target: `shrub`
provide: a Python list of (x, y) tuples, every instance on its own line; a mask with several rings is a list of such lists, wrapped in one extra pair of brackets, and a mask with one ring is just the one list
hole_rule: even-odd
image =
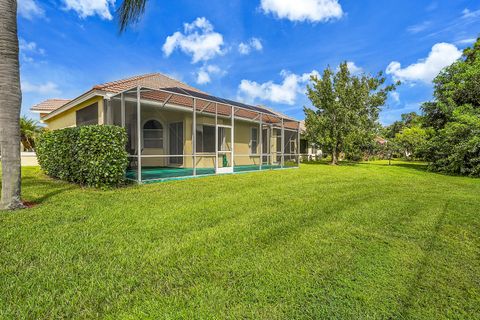
[(100, 125), (92, 125), (51, 131), (47, 131), (40, 136), (37, 143), (37, 158), (42, 169), (48, 176), (87, 186), (100, 187), (109, 187), (121, 185), (124, 181), (128, 160), (125, 148), (127, 137), (125, 130), (121, 127)]

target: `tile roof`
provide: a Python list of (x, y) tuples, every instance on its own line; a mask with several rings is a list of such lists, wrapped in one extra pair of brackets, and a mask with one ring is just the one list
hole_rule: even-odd
[[(159, 89), (177, 87), (190, 90), (201, 93), (205, 93), (184, 83), (159, 73), (151, 73), (149, 74), (139, 75), (106, 83), (95, 85), (90, 91), (97, 90), (101, 90), (113, 93), (117, 93), (137, 86), (148, 87), (154, 89)], [(61, 107), (70, 101), (70, 99), (49, 99), (31, 107), (32, 112), (33, 111), (49, 113)]]
[[(171, 103), (191, 107), (193, 107), (192, 98), (195, 97), (216, 102), (219, 108), (218, 113), (227, 115), (231, 113), (230, 108), (227, 104), (242, 108), (235, 112), (242, 117), (254, 119), (258, 116), (257, 112), (264, 112), (264, 121), (267, 123), (280, 123), (280, 118), (285, 118), (286, 122), (284, 127), (299, 127), (295, 120), (283, 114), (263, 106), (254, 106), (248, 105), (234, 101), (212, 96), (196, 88), (190, 86), (182, 82), (159, 73), (151, 73), (149, 74), (139, 75), (119, 80), (96, 85), (84, 94), (92, 93), (96, 90), (115, 94), (137, 87), (166, 90), (168, 92), (156, 91), (142, 91), (142, 98), (160, 101), (166, 101), (170, 91), (173, 95), (170, 100)], [(49, 99), (31, 108), (32, 111), (43, 111), (46, 113), (51, 113), (64, 105), (71, 100), (57, 99)], [(214, 112), (214, 110), (208, 110), (214, 107), (205, 105), (206, 111)], [(200, 101), (196, 108), (202, 109)], [(179, 93), (179, 95), (174, 94)]]
[(205, 93), (184, 83), (159, 73), (152, 73), (148, 74), (140, 75), (128, 78), (97, 85), (94, 86), (93, 89), (106, 91), (114, 93), (118, 93), (136, 86), (146, 87), (154, 89), (160, 89), (176, 87), (190, 90), (201, 93)]
[(32, 106), (31, 110), (33, 111), (49, 113), (50, 112), (57, 109), (72, 100), (68, 99), (48, 99), (46, 100), (41, 102), (33, 106)]

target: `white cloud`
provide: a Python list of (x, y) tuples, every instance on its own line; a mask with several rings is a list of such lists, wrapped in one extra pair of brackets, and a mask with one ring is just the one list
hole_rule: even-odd
[(335, 19), (340, 19), (343, 15), (343, 11), (341, 6), (338, 2), (338, 0), (261, 0), (261, 8), (266, 14), (271, 13), (278, 18), (285, 18), (294, 21), (324, 22)]
[(22, 92), (27, 93), (35, 93), (45, 95), (59, 94), (60, 90), (58, 89), (58, 85), (50, 81), (42, 84), (33, 84), (27, 81), (22, 81), (21, 86)]
[(41, 55), (45, 54), (45, 50), (41, 48), (39, 48), (35, 42), (29, 42), (22, 38), (19, 38), (19, 49), (22, 51), (32, 53), (41, 54)]
[(466, 19), (480, 17), (480, 10), (478, 10), (472, 11), (467, 8), (462, 11), (462, 18)]
[(350, 61), (348, 61), (347, 64), (348, 70), (349, 68), (350, 73), (355, 74), (359, 74), (363, 72), (363, 70), (362, 68), (357, 66), (354, 62)]
[(29, 42), (22, 38), (19, 38), (19, 44), (20, 54), (21, 60), (25, 62), (30, 63), (34, 61), (34, 57), (33, 59), (32, 55), (43, 55), (45, 54), (45, 50), (43, 48), (39, 48), (35, 42)]
[(43, 17), (45, 13), (43, 7), (39, 6), (36, 0), (18, 0), (17, 6), (18, 5), (17, 11), (18, 10), (19, 15), (27, 19), (32, 19), (35, 17)]
[(297, 95), (305, 92), (305, 87), (309, 80), (311, 75), (319, 76), (319, 73), (315, 70), (310, 73), (305, 73), (301, 75), (294, 74), (284, 70), (280, 74), (283, 79), (282, 83), (277, 84), (272, 81), (270, 81), (260, 84), (254, 81), (246, 80), (242, 80), (239, 86), (238, 97), (241, 100), (252, 102), (256, 100), (261, 100), (293, 105), (297, 99)]
[(400, 101), (400, 94), (398, 92), (394, 91), (390, 93), (391, 98), (392, 98), (395, 103), (399, 103)]
[(207, 61), (215, 57), (215, 56), (224, 54), (222, 47), (224, 43), (222, 35), (214, 31), (213, 25), (204, 17), (200, 17), (191, 23), (184, 23), (184, 33), (176, 32), (170, 36), (167, 37), (162, 49), (164, 53), (167, 57), (171, 55), (174, 50), (178, 48), (185, 53), (192, 56), (192, 63), (196, 63), (200, 61)]
[(415, 34), (421, 32), (425, 30), (431, 25), (431, 21), (424, 21), (422, 23), (410, 26), (407, 29), (408, 32)]
[(257, 38), (253, 37), (248, 41), (246, 43), (242, 42), (239, 44), (238, 49), (239, 53), (243, 55), (247, 55), (251, 53), (252, 50), (260, 51), (263, 50), (263, 46), (261, 40)]
[(468, 39), (464, 39), (456, 41), (457, 44), (463, 45), (467, 45), (472, 44), (476, 42), (476, 39), (474, 38), (466, 38)]
[(419, 61), (404, 68), (401, 68), (400, 62), (394, 61), (389, 64), (386, 70), (386, 73), (391, 75), (395, 80), (408, 81), (421, 81), (426, 83), (430, 83), (444, 67), (448, 66), (461, 57), (462, 53), (457, 47), (452, 44), (446, 43), (437, 43), (432, 47), (431, 51), (426, 59), (419, 60)]
[(115, 5), (115, 0), (63, 0), (66, 10), (72, 10), (76, 12), (81, 18), (85, 18), (91, 16), (97, 15), (106, 20), (111, 20), (114, 18), (109, 10), (114, 9)]
[[(351, 74), (356, 75), (358, 75), (362, 73), (364, 69), (358, 66), (352, 61), (347, 61), (347, 67)], [(339, 65), (336, 69), (337, 73), (340, 70), (340, 66)]]
[(206, 84), (211, 82), (211, 76), (214, 75), (224, 75), (226, 72), (220, 69), (218, 66), (214, 65), (206, 65), (201, 67), (198, 71), (196, 75), (197, 76), (196, 80), (197, 84)]

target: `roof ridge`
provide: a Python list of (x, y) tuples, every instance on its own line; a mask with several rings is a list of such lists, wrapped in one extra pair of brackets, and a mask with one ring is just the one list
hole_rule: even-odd
[(175, 81), (179, 83), (193, 88), (192, 86), (187, 83), (174, 78), (166, 74), (159, 73), (155, 73), (161, 75), (171, 80)]
[(132, 76), (122, 79), (111, 81), (100, 84), (95, 85), (94, 84), (93, 89), (99, 89), (110, 86), (115, 84), (124, 83), (128, 82), (142, 79), (156, 75), (159, 75), (159, 73), (146, 73), (148, 74), (144, 74)]

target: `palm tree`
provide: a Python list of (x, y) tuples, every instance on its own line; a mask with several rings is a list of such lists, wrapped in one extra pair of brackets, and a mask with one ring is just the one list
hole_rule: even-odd
[[(0, 150), (2, 171), (2, 181), (1, 188), (0, 209), (18, 209), (24, 207), (21, 198), (21, 176), (20, 145), (21, 139), (20, 128), (21, 90), (20, 85), (19, 52), (17, 26), (17, 0), (0, 0), (0, 53)], [(129, 25), (137, 21), (144, 12), (147, 0), (124, 0), (117, 11), (119, 19), (119, 32), (124, 32)]]
[(120, 32), (124, 32), (130, 24), (135, 23), (143, 14), (145, 10), (145, 7), (147, 0), (124, 0), (118, 9), (117, 13), (119, 20), (119, 28)]
[(43, 128), (37, 124), (39, 123), (32, 119), (22, 116), (20, 119), (20, 128), (21, 142), (26, 150), (35, 150), (35, 140), (40, 133), (42, 132)]
[(19, 122), (21, 103), (20, 74), (19, 69), (19, 50), (17, 32), (17, 0), (0, 0), (0, 109), (0, 153), (2, 157), (1, 163), (2, 167), (2, 183), (0, 205), (0, 209), (16, 209), (24, 207), (21, 198), (21, 175), (20, 152), (20, 135)]

